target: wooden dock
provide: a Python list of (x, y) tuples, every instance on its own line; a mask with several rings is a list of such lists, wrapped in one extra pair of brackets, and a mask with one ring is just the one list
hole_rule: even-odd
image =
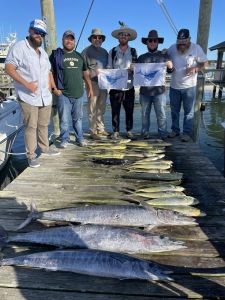
[[(182, 185), (186, 188), (185, 194), (196, 197), (199, 201), (199, 208), (208, 215), (198, 218), (198, 226), (181, 226), (171, 227), (167, 226), (153, 229), (154, 232), (185, 241), (187, 249), (145, 256), (145, 259), (151, 260), (167, 266), (173, 271), (174, 282), (164, 283), (130, 280), (121, 280), (88, 276), (63, 272), (49, 272), (42, 270), (20, 267), (0, 267), (0, 300), (39, 300), (43, 299), (66, 300), (74, 299), (95, 300), (125, 300), (165, 299), (169, 300), (180, 299), (225, 299), (225, 202), (225, 180), (210, 161), (205, 157), (196, 144), (192, 143), (182, 143), (177, 139), (166, 151), (166, 156), (174, 161), (173, 170), (184, 173)], [(143, 185), (143, 181), (121, 179), (121, 174), (127, 172), (120, 166), (110, 166), (94, 164), (91, 160), (86, 158), (86, 153), (91, 153), (91, 149), (77, 147), (76, 145), (70, 145), (67, 149), (61, 151), (61, 156), (52, 158), (41, 157), (41, 167), (36, 169), (28, 168), (0, 193), (0, 223), (10, 234), (27, 218), (30, 203), (34, 202), (39, 210), (46, 210), (71, 206), (94, 202), (95, 203), (113, 204), (124, 203), (122, 189), (131, 187), (139, 187)], [(23, 253), (30, 253), (44, 250), (41, 246), (22, 244), (9, 246), (2, 251), (4, 257), (10, 257)], [(37, 221), (23, 229), (24, 232), (51, 226), (51, 222)], [(195, 276), (194, 273), (207, 273), (211, 274)]]

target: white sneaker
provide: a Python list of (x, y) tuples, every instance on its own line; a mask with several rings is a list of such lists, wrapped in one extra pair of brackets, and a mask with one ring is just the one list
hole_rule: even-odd
[(81, 147), (85, 147), (89, 145), (88, 144), (87, 141), (83, 140), (82, 140), (76, 144)]
[(129, 138), (130, 139), (134, 138), (134, 135), (131, 131), (127, 131), (126, 135), (128, 139)]
[(28, 161), (29, 167), (34, 168), (40, 167), (40, 164), (38, 158), (28, 158)]
[(111, 135), (111, 139), (116, 140), (120, 138), (119, 132), (115, 132)]

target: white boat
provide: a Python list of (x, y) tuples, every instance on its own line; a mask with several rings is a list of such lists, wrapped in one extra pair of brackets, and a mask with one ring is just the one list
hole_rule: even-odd
[(15, 96), (11, 96), (12, 91), (13, 93), (12, 81), (10, 77), (5, 73), (5, 64), (4, 64), (8, 51), (12, 44), (16, 42), (16, 33), (11, 33), (8, 38), (4, 41), (0, 41), (0, 171), (4, 167), (9, 157), (13, 143), (18, 133), (23, 126), (22, 117), (20, 107), (17, 101)]
[(3, 168), (7, 161), (11, 152), (11, 149), (14, 141), (18, 133), (22, 128), (23, 126), (23, 122), (20, 107), (14, 96), (13, 96), (6, 98), (4, 101), (0, 102), (0, 170)]
[(1, 96), (5, 95), (8, 96), (12, 94), (13, 90), (12, 80), (5, 72), (5, 59), (8, 53), (9, 49), (16, 41), (16, 33), (10, 33), (8, 37), (3, 39), (3, 37), (0, 37), (0, 93), (0, 98), (2, 98)]

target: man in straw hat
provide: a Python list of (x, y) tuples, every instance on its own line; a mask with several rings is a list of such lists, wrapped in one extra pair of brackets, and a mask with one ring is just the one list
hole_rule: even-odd
[(180, 135), (179, 118), (180, 111), (181, 107), (181, 103), (183, 102), (184, 116), (183, 123), (183, 134), (180, 139), (184, 142), (188, 142), (192, 133), (193, 122), (194, 112), (194, 106), (196, 95), (197, 73), (205, 67), (207, 63), (207, 58), (201, 47), (197, 44), (191, 43), (191, 39), (190, 34), (188, 29), (182, 29), (178, 32), (176, 44), (172, 45), (168, 50), (168, 53), (172, 60), (174, 65), (175, 69), (171, 77), (170, 92), (170, 100), (172, 123), (171, 127), (172, 131), (169, 135), (169, 137), (173, 138)]
[[(166, 104), (166, 91), (165, 85), (160, 86), (140, 86), (140, 101), (142, 109), (142, 137), (148, 139), (150, 136), (149, 132), (150, 126), (150, 118), (151, 108), (152, 104), (153, 104), (156, 115), (158, 127), (158, 131), (160, 138), (164, 139), (168, 136), (167, 129), (166, 114), (165, 110)], [(156, 30), (151, 30), (148, 35), (148, 37), (143, 37), (141, 42), (147, 46), (148, 52), (138, 57), (138, 63), (165, 63), (167, 67), (167, 72), (171, 73), (173, 70), (173, 65), (171, 61), (166, 53), (163, 54), (159, 49), (158, 51), (158, 45), (163, 43), (164, 39), (163, 37), (159, 37)]]
[(38, 145), (42, 153), (49, 156), (59, 155), (60, 153), (55, 148), (49, 148), (48, 133), (48, 126), (50, 119), (52, 105), (51, 84), (53, 80), (51, 72), (50, 73), (51, 67), (48, 57), (48, 55), (41, 46), (47, 33), (47, 26), (42, 20), (36, 19), (30, 23), (29, 30), (29, 36), (13, 45), (10, 49), (5, 62), (6, 71), (13, 79), (19, 102), (23, 116), (25, 131), (25, 143), (29, 167), (36, 168), (40, 166), (36, 151)]
[(105, 36), (101, 29), (96, 28), (92, 30), (91, 34), (88, 39), (91, 43), (91, 45), (84, 49), (81, 53), (83, 57), (88, 69), (93, 91), (93, 97), (88, 99), (88, 108), (89, 126), (92, 139), (100, 140), (104, 137), (109, 136), (105, 129), (104, 120), (104, 115), (106, 106), (107, 94), (107, 90), (100, 89), (98, 85), (98, 79), (97, 75), (98, 69), (104, 69), (107, 67), (108, 59), (108, 53), (105, 49), (101, 47), (102, 44), (105, 40)]
[(128, 80), (126, 89), (120, 90), (110, 89), (110, 100), (112, 111), (112, 125), (114, 133), (110, 136), (114, 139), (119, 139), (120, 121), (120, 113), (121, 105), (122, 103), (125, 110), (126, 118), (126, 129), (128, 138), (133, 138), (132, 127), (133, 129), (133, 115), (135, 95), (135, 91), (133, 85), (133, 78), (132, 74), (131, 65), (137, 61), (137, 53), (135, 49), (128, 46), (128, 42), (136, 39), (137, 35), (136, 31), (124, 25), (124, 23), (120, 22), (121, 28), (117, 29), (112, 32), (112, 36), (119, 40), (119, 45), (110, 50), (109, 55), (108, 64), (108, 68), (117, 69), (128, 69)]

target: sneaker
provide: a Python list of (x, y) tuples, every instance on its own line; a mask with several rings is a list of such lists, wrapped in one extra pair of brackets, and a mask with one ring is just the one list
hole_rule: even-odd
[(116, 140), (120, 138), (119, 132), (115, 132), (111, 135), (111, 139)]
[(180, 135), (180, 134), (174, 131), (170, 132), (172, 133), (169, 133), (168, 137), (171, 138), (175, 138), (175, 137)]
[(130, 139), (134, 138), (134, 136), (132, 132), (131, 131), (127, 131), (126, 136), (128, 136), (126, 137)]
[(76, 144), (81, 147), (85, 147), (89, 145), (88, 144), (87, 141), (83, 140), (82, 140)]
[(187, 142), (191, 141), (191, 137), (188, 135), (184, 135), (186, 134), (182, 135), (181, 140), (183, 142)]
[(65, 147), (66, 149), (68, 145), (68, 141), (62, 141), (59, 146), (59, 148), (65, 149)]
[(53, 148), (48, 148), (50, 149), (46, 152), (42, 152), (42, 155), (45, 156), (56, 156), (60, 155), (60, 152), (57, 150)]
[(28, 158), (28, 161), (29, 167), (34, 168), (40, 167), (40, 164), (38, 158)]
[(146, 133), (142, 134), (143, 139), (150, 139), (150, 135), (147, 131)]
[(109, 133), (104, 130), (103, 131), (99, 131), (98, 134), (98, 135), (103, 136), (109, 136)]
[(101, 136), (95, 133), (91, 133), (90, 136), (92, 139), (97, 140), (101, 140), (102, 139)]
[(49, 141), (53, 143), (56, 141), (57, 141), (57, 140), (59, 137), (59, 135), (57, 135), (53, 133), (52, 133), (49, 138)]

